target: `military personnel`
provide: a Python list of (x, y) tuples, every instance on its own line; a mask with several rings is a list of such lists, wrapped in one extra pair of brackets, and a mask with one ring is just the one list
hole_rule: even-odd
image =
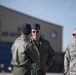
[(21, 33), (20, 37), (17, 38), (13, 44), (11, 49), (12, 51), (12, 58), (11, 63), (13, 66), (13, 75), (31, 75), (31, 69), (36, 69), (38, 65), (40, 59), (39, 58), (38, 52), (34, 50), (32, 45), (31, 42), (30, 38), (31, 30), (31, 25), (26, 23), (22, 25), (21, 28)]
[(73, 37), (75, 42), (69, 44), (67, 48), (66, 47), (66, 52), (64, 58), (64, 75), (76, 75), (76, 28), (75, 28), (73, 33)]
[(31, 37), (33, 45), (35, 46), (34, 49), (37, 50), (40, 58), (40, 63), (39, 70), (37, 70), (37, 75), (46, 75), (46, 72), (51, 65), (52, 65), (53, 61), (54, 51), (49, 42), (49, 41), (46, 40), (41, 37), (41, 29), (40, 25), (36, 23), (37, 24), (32, 25), (32, 33), (31, 31), (32, 37)]

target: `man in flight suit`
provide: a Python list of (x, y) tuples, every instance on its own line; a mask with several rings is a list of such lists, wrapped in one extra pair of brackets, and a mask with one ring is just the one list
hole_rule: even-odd
[(31, 25), (26, 23), (24, 23), (21, 27), (21, 33), (20, 37), (17, 38), (13, 44), (11, 49), (12, 51), (12, 58), (11, 63), (13, 66), (13, 75), (31, 75), (31, 69), (34, 69), (32, 68), (36, 69), (40, 60), (39, 57), (38, 52), (37, 51), (33, 49), (33, 44), (32, 46), (30, 37), (31, 31)]
[(54, 51), (49, 42), (49, 41), (46, 40), (41, 37), (41, 29), (39, 24), (35, 24), (33, 25), (32, 26), (32, 32), (31, 30), (32, 37), (31, 37), (33, 45), (35, 46), (34, 49), (37, 50), (40, 58), (40, 64), (38, 72), (37, 70), (37, 75), (46, 75), (46, 73), (47, 69), (51, 66), (53, 61)]

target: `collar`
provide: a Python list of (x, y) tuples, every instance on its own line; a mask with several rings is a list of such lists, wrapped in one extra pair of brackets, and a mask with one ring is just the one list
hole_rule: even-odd
[(30, 35), (23, 35), (22, 33), (21, 37), (25, 39), (29, 39), (28, 40), (30, 39)]

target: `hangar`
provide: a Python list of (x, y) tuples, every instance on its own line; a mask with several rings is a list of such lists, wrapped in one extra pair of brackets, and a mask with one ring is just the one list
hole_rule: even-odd
[[(3, 50), (1, 51), (0, 52), (0, 61), (1, 59), (0, 63), (1, 63), (5, 62), (1, 60), (5, 59), (5, 58), (1, 56), (4, 54), (8, 56), (8, 61), (9, 60), (7, 63), (9, 63), (11, 59), (11, 55), (10, 53), (11, 49), (10, 51), (11, 46), (14, 41), (20, 34), (19, 35), (20, 27), (23, 23), (27, 23), (32, 24), (37, 23), (41, 25), (41, 31), (42, 37), (47, 39), (50, 43), (53, 48), (57, 54), (56, 55), (56, 59), (59, 59), (56, 61), (60, 63), (61, 62), (63, 62), (62, 55), (58, 53), (62, 53), (62, 37), (63, 31), (62, 33), (63, 28), (62, 26), (52, 23), (47, 22), (40, 19), (36, 18), (32, 16), (30, 16), (26, 14), (24, 14), (20, 12), (13, 10), (3, 6), (0, 6), (0, 50)], [(8, 55), (6, 54), (7, 52), (8, 54)], [(61, 60), (61, 61), (57, 61), (59, 60)], [(6, 61), (7, 59), (5, 60)]]
[(19, 31), (19, 27), (24, 23), (34, 24), (35, 23), (39, 23), (41, 26), (42, 37), (46, 38), (51, 44), (52, 46), (56, 52), (62, 52), (62, 28), (64, 27), (55, 24), (44, 21), (30, 16), (25, 14), (23, 14), (14, 10), (1, 6), (0, 7), (0, 34), (1, 32), (0, 37), (0, 41), (5, 42), (12, 42), (18, 37)]

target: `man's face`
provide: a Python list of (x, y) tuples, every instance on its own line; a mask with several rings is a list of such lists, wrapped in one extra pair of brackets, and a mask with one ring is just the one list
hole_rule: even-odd
[(76, 30), (74, 30), (73, 35), (74, 40), (76, 41)]
[(32, 29), (32, 33), (31, 31), (32, 36), (35, 41), (39, 41), (41, 33), (40, 30), (36, 30)]

